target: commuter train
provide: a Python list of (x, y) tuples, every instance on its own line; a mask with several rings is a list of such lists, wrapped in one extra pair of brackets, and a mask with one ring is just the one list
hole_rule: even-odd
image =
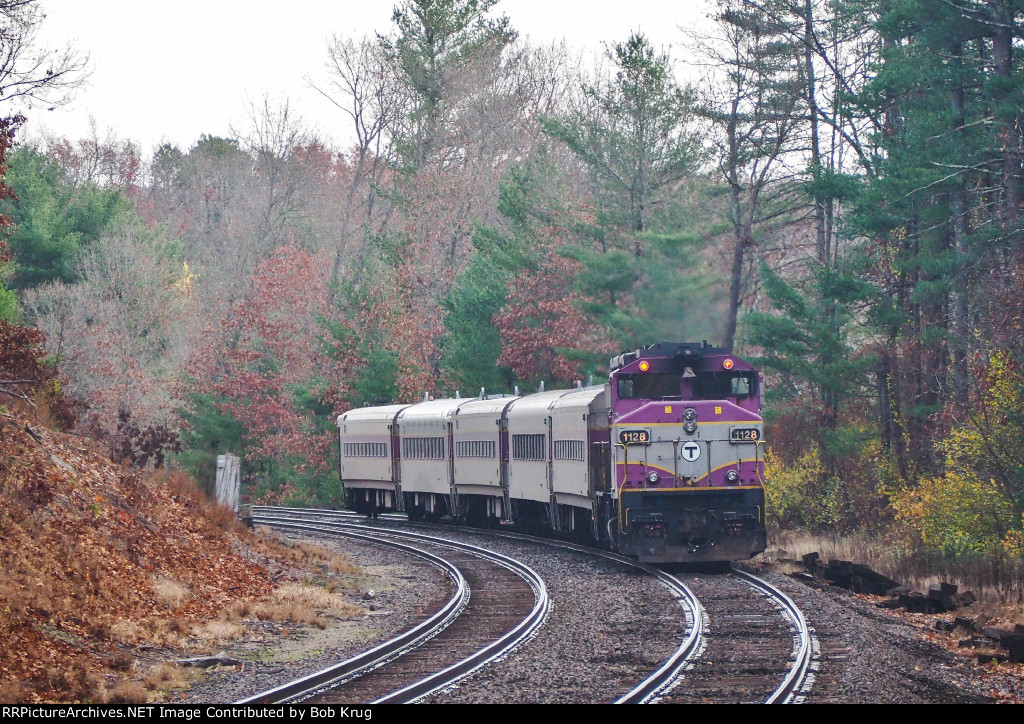
[(353, 409), (338, 417), (341, 479), (348, 508), (373, 516), (384, 511), (405, 511), (411, 520), (448, 520), (481, 526), (514, 525), (534, 532), (597, 542), (647, 563), (743, 560), (764, 551), (766, 543), (764, 498), (763, 379), (750, 364), (720, 348), (703, 343), (659, 343), (611, 358), (608, 384), (522, 395), (488, 395)]

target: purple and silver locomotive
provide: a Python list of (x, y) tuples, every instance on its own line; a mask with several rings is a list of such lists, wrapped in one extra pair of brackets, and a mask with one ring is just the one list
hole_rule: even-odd
[(765, 549), (763, 421), (760, 415), (762, 380), (751, 364), (706, 343), (660, 343), (612, 358), (608, 384), (520, 395), (432, 400), (416, 404), (355, 409), (339, 416), (341, 477), (348, 507), (372, 515), (384, 510), (405, 511), (411, 519), (444, 519), (485, 526), (514, 523), (526, 529), (605, 543), (613, 549), (647, 562), (725, 561), (749, 558)]

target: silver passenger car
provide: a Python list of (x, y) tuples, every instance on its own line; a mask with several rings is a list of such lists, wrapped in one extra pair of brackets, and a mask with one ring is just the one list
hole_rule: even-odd
[(359, 493), (349, 503), (363, 503), (368, 512), (381, 508), (402, 509), (402, 498), (397, 478), (394, 451), (395, 440), (393, 433), (396, 417), (410, 405), (391, 405), (389, 406), (356, 408), (339, 416), (337, 422), (340, 437), (339, 451), (341, 480), (347, 490)]

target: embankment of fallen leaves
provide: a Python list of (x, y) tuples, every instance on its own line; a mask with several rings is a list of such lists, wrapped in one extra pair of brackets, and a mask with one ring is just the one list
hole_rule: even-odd
[(229, 606), (265, 598), (273, 587), (272, 576), (249, 543), (266, 552), (267, 547), (225, 513), (217, 513), (184, 475), (174, 473), (141, 474), (110, 463), (93, 441), (27, 424), (25, 419), (5, 412), (0, 415), (0, 636), (0, 698), (4, 703), (144, 701), (155, 697), (133, 675), (132, 645), (183, 647), (198, 627), (221, 616)]

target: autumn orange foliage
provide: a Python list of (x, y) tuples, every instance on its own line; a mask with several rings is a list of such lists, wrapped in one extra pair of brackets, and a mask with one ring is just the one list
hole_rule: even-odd
[(20, 400), (33, 408), (37, 402), (45, 405), (54, 422), (65, 428), (72, 426), (83, 408), (81, 403), (63, 394), (64, 380), (55, 368), (43, 363), (45, 336), (37, 329), (17, 326), (0, 318), (0, 391), (7, 400)]
[[(108, 462), (103, 449), (89, 441), (36, 427), (19, 416), (7, 414), (0, 418), (0, 561), (5, 574), (0, 584), (0, 697), (5, 702), (119, 701), (125, 699), (126, 663), (134, 660), (126, 645), (144, 642), (168, 644), (171, 634), (187, 632), (198, 622), (213, 618), (232, 601), (265, 597), (273, 586), (268, 573), (233, 550), (232, 539), (250, 535), (227, 516), (216, 522), (206, 514), (204, 499), (183, 475), (168, 472), (145, 478)], [(171, 587), (181, 595), (172, 598), (165, 593)], [(223, 524), (236, 526), (226, 537)]]
[(255, 456), (272, 458), (293, 455), (305, 458), (313, 469), (327, 468), (330, 452), (330, 440), (316, 434), (311, 413), (296, 402), (294, 391), (319, 375), (328, 365), (317, 336), (316, 318), (326, 313), (327, 289), (322, 270), (326, 265), (322, 258), (292, 246), (281, 246), (269, 258), (259, 263), (247, 296), (225, 313), (219, 324), (207, 330), (201, 343), (194, 351), (189, 370), (196, 381), (196, 389), (213, 392), (221, 398), (220, 409), (242, 423)]

